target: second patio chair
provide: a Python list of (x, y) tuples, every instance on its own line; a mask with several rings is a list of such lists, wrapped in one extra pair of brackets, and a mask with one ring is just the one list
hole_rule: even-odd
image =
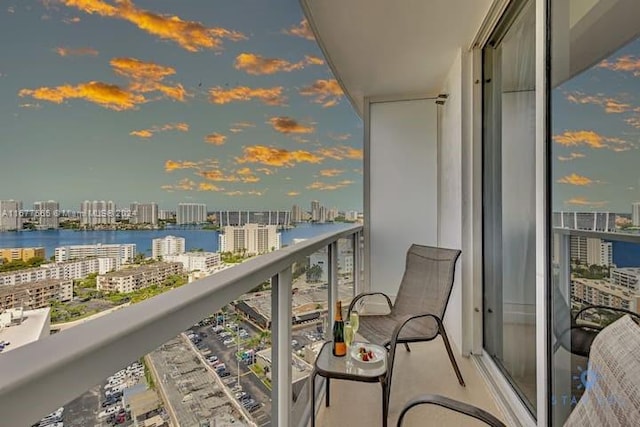
[(347, 319), (358, 302), (366, 296), (381, 295), (385, 297), (390, 310), (390, 314), (360, 316), (358, 333), (371, 342), (389, 347), (390, 353), (387, 381), (390, 389), (395, 349), (396, 345), (402, 343), (408, 352), (410, 343), (430, 341), (441, 335), (450, 360), (460, 385), (466, 386), (450, 345), (443, 323), (444, 315), (453, 285), (456, 262), (462, 251), (414, 244), (407, 251), (405, 269), (394, 305), (386, 294), (379, 292), (361, 293), (353, 299), (348, 309)]

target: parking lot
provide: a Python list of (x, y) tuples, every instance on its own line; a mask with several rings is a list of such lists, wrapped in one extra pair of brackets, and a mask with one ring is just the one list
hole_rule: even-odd
[[(225, 364), (225, 370), (230, 375), (221, 379), (230, 389), (234, 389), (233, 394), (243, 391), (252, 397), (260, 406), (251, 412), (252, 419), (261, 427), (270, 426), (271, 401), (269, 389), (255, 376), (246, 363), (238, 361), (236, 356), (239, 347), (240, 352), (250, 349), (246, 347), (247, 341), (260, 335), (260, 330), (250, 323), (245, 321), (237, 321), (238, 328), (243, 328), (248, 334), (245, 339), (240, 339), (240, 346), (237, 342), (237, 332), (225, 326), (224, 331), (233, 336), (233, 342), (224, 345), (225, 340), (212, 330), (216, 323), (192, 328), (191, 331), (198, 334), (201, 340), (199, 343), (201, 347), (208, 349), (202, 352), (205, 356), (216, 355), (220, 361)], [(238, 388), (238, 373), (240, 380), (240, 388)]]

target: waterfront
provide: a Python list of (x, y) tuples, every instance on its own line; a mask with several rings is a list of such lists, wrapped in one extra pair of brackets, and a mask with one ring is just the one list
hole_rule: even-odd
[[(55, 230), (8, 232), (0, 233), (0, 248), (11, 247), (44, 247), (48, 258), (52, 256), (56, 247), (60, 246), (90, 244), (134, 243), (138, 253), (143, 253), (150, 256), (153, 239), (172, 235), (185, 238), (187, 250), (198, 249), (214, 252), (218, 251), (219, 232), (214, 230), (204, 230), (198, 227), (188, 228), (168, 228), (161, 230), (127, 230), (91, 231)], [(294, 238), (309, 238), (350, 226), (348, 223), (300, 223), (294, 228), (281, 231), (281, 243), (288, 246)]]

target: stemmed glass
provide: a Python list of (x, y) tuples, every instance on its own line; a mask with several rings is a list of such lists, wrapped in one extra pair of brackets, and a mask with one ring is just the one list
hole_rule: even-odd
[(357, 311), (353, 310), (350, 315), (350, 317), (349, 321), (353, 329), (354, 338), (358, 330), (359, 326), (359, 316)]
[(345, 322), (343, 331), (344, 333), (344, 341), (346, 345), (347, 349), (346, 354), (347, 359), (346, 360), (348, 370), (351, 366), (351, 354), (350, 349), (352, 344), (354, 340), (355, 334), (353, 327), (350, 321)]

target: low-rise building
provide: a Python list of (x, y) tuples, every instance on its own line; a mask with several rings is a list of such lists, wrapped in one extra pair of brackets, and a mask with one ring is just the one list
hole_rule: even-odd
[(630, 267), (624, 268), (614, 268), (610, 270), (611, 281), (615, 284), (622, 287), (627, 288), (633, 291), (640, 291), (640, 268)]
[(167, 256), (177, 255), (181, 254), (185, 252), (185, 238), (170, 235), (162, 238), (157, 238), (152, 240), (152, 258), (155, 259), (163, 258)]
[(171, 276), (183, 273), (182, 264), (177, 262), (159, 262), (153, 264), (130, 268), (97, 276), (97, 289), (103, 291), (112, 292), (129, 293), (152, 285), (161, 283)]
[(91, 245), (74, 245), (58, 247), (55, 250), (55, 262), (62, 262), (86, 258), (116, 258), (122, 264), (132, 262), (136, 255), (136, 244), (103, 244), (99, 243)]
[(583, 304), (592, 305), (602, 305), (629, 310), (636, 312), (640, 309), (640, 294), (627, 287), (619, 285), (605, 279), (594, 279), (572, 278), (571, 283), (571, 294), (572, 300)]
[(41, 258), (45, 258), (45, 247), (29, 247), (27, 248), (0, 248), (0, 259), (4, 258), (9, 262), (21, 260), (22, 261), (27, 261), (35, 257)]
[(21, 307), (28, 309), (36, 309), (48, 307), (52, 300), (65, 302), (73, 300), (73, 280), (67, 279), (51, 279), (41, 281), (31, 282), (13, 286), (4, 286), (0, 287), (0, 309), (11, 309)]
[(181, 254), (164, 256), (162, 260), (169, 262), (178, 262), (182, 263), (184, 270), (190, 272), (198, 270), (201, 271), (209, 271), (220, 266), (221, 262), (220, 253), (208, 252), (189, 252)]
[(120, 265), (117, 259), (111, 258), (93, 258), (82, 260), (48, 264), (38, 267), (2, 273), (0, 273), (0, 286), (13, 286), (33, 282), (52, 279), (79, 279), (87, 277), (90, 274), (103, 274), (118, 269)]

